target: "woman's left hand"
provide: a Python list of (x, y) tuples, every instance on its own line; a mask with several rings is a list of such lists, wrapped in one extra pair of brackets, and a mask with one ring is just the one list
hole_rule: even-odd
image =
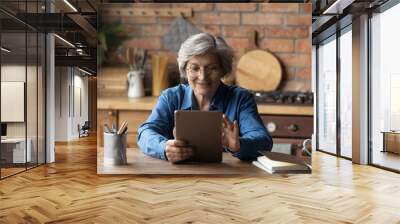
[(237, 121), (232, 122), (224, 115), (223, 114), (222, 131), (222, 143), (223, 147), (227, 147), (228, 148), (233, 152), (237, 152), (240, 150), (239, 131), (239, 127)]

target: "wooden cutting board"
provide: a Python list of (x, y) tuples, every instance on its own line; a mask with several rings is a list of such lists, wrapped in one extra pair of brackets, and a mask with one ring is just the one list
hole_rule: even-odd
[(263, 50), (257, 49), (256, 44), (257, 35), (255, 31), (251, 36), (249, 40), (254, 49), (249, 51), (242, 56), (239, 60), (237, 65), (236, 74), (236, 84), (244, 88), (256, 91), (272, 91), (277, 89), (280, 83), (282, 76), (282, 70), (279, 62), (277, 58), (273, 55), (267, 51)]

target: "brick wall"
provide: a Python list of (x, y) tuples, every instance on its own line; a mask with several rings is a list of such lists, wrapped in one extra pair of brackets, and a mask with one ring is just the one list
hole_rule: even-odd
[[(311, 82), (311, 14), (312, 6), (308, 3), (220, 3), (189, 3), (185, 4), (171, 3), (166, 4), (154, 3), (138, 3), (136, 4), (125, 4), (124, 7), (149, 7), (159, 8), (190, 7), (193, 11), (192, 17), (186, 19), (200, 30), (222, 36), (235, 51), (236, 62), (249, 49), (249, 35), (252, 30), (256, 30), (259, 36), (258, 43), (260, 48), (270, 51), (279, 59), (283, 69), (283, 78), (280, 89), (287, 90), (299, 90), (303, 91), (310, 90)], [(175, 17), (147, 16), (114, 16), (104, 13), (103, 17), (105, 22), (120, 20), (125, 25), (125, 32), (120, 35), (128, 38), (124, 43), (125, 46), (149, 49), (150, 53), (161, 52), (168, 54), (170, 65), (176, 67), (176, 54), (168, 50), (162, 43), (162, 36), (168, 32), (170, 24), (174, 21)], [(108, 5), (107, 9), (115, 10), (122, 5)]]

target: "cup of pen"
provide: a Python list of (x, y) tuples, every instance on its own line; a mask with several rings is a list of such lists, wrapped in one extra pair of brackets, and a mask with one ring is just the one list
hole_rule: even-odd
[(127, 130), (127, 126), (125, 122), (118, 131), (114, 130), (105, 129), (104, 134), (104, 164), (107, 165), (123, 165), (127, 164), (127, 158), (126, 154), (127, 144), (127, 136), (126, 132)]

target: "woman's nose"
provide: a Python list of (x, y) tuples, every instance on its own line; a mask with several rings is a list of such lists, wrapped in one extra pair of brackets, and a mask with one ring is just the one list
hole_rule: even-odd
[(198, 78), (200, 80), (205, 80), (206, 79), (206, 75), (203, 69), (200, 73), (199, 71)]

